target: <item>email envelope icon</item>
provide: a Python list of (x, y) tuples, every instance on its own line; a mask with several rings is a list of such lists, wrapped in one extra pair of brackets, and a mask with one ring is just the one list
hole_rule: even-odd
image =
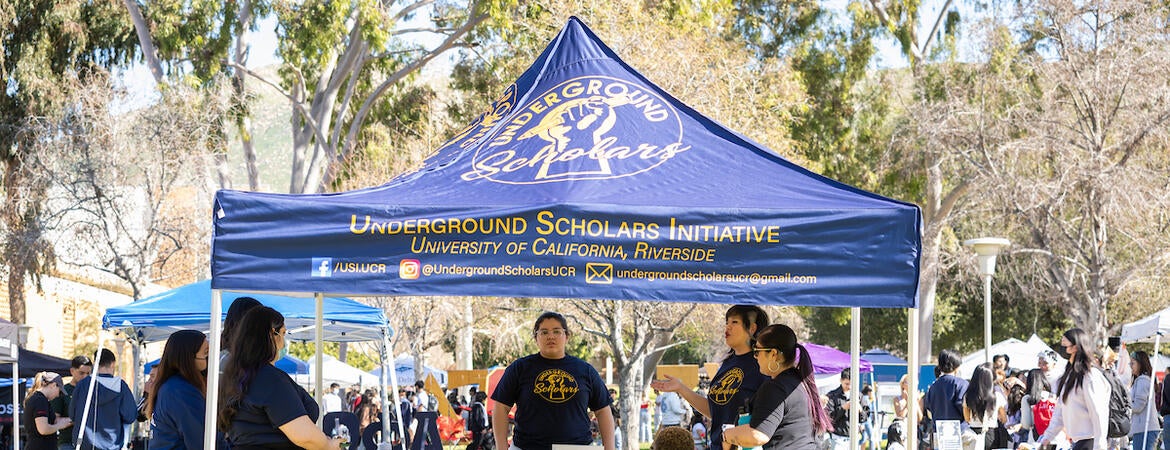
[(608, 263), (587, 263), (585, 272), (586, 278), (586, 283), (593, 284), (612, 284), (613, 280), (613, 265)]

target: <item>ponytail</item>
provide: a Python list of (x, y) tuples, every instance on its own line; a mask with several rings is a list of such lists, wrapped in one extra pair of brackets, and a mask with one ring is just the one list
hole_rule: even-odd
[(808, 397), (808, 406), (810, 415), (813, 420), (814, 430), (818, 434), (833, 430), (833, 426), (821, 404), (819, 391), (815, 382), (813, 364), (805, 346), (800, 343), (795, 344), (796, 353), (796, 368), (804, 386)]
[(34, 383), (30, 390), (26, 394), (23, 403), (26, 408), (29, 400), (32, 396), (35, 393), (46, 386), (52, 384), (56, 384), (59, 388), (62, 387), (63, 382), (60, 375), (54, 372), (39, 372), (34, 377)]

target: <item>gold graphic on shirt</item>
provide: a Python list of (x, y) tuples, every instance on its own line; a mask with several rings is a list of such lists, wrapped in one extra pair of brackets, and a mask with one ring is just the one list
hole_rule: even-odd
[(719, 405), (726, 405), (735, 395), (738, 391), (744, 380), (744, 371), (740, 368), (736, 367), (724, 373), (716, 379), (712, 381), (708, 394), (708, 398), (713, 402)]
[(547, 369), (538, 375), (534, 383), (534, 393), (550, 403), (563, 403), (573, 398), (576, 393), (580, 390), (574, 377), (566, 371), (559, 369)]

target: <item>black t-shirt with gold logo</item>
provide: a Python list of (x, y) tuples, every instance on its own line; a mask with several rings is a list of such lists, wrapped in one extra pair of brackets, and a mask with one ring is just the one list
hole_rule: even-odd
[(582, 360), (568, 355), (561, 359), (547, 359), (537, 353), (517, 360), (506, 369), (492, 395), (492, 400), (508, 405), (516, 405), (513, 444), (524, 450), (549, 450), (552, 444), (591, 444), (592, 438), (588, 412), (602, 409), (612, 404), (612, 399), (596, 369)]
[(712, 424), (709, 433), (711, 440), (711, 448), (715, 449), (722, 448), (722, 424), (737, 425), (739, 407), (746, 405), (745, 401), (753, 397), (761, 384), (767, 377), (760, 372), (758, 364), (752, 353), (748, 352), (742, 355), (732, 355), (725, 359), (709, 386), (707, 399), (711, 414)]

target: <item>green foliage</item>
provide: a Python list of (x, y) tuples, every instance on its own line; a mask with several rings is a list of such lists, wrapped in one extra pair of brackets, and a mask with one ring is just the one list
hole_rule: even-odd
[[(347, 364), (363, 371), (370, 371), (378, 367), (380, 363), (379, 359), (377, 355), (370, 355), (363, 352), (355, 351), (354, 344), (349, 344), (347, 351), (346, 365)], [(289, 342), (289, 354), (306, 362), (311, 365), (314, 364), (312, 358), (316, 351), (315, 343), (311, 342)], [(332, 356), (336, 358), (340, 356), (340, 344), (336, 342), (323, 342), (324, 354)]]

